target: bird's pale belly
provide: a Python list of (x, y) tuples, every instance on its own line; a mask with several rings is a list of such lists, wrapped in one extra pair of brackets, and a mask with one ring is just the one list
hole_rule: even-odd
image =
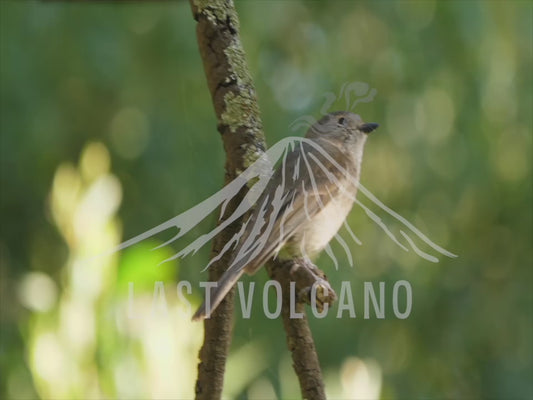
[(299, 253), (305, 252), (304, 256), (312, 257), (322, 251), (339, 230), (353, 206), (353, 201), (351, 197), (344, 195), (340, 195), (333, 201), (331, 201), (318, 213), (301, 228), (290, 241), (292, 245), (300, 243), (301, 247)]

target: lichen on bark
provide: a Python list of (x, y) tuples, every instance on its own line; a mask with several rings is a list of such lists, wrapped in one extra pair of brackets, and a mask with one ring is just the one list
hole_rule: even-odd
[[(266, 146), (260, 114), (253, 82), (246, 63), (245, 53), (239, 38), (239, 25), (238, 16), (232, 0), (190, 0), (194, 17), (197, 22), (197, 38), (207, 80), (218, 122), (218, 129), (221, 135), (226, 153), (226, 174), (225, 179), (227, 183), (257, 160), (264, 153)], [(233, 321), (233, 301), (235, 292), (233, 288), (208, 320), (204, 321), (205, 334), (204, 343), (199, 355), (198, 376), (196, 387), (196, 400), (221, 399), (226, 360), (231, 340)], [(314, 399), (325, 399), (324, 388), (318, 360), (310, 330), (306, 319), (292, 321), (289, 317), (289, 291), (285, 290), (283, 300), (283, 318), (289, 348), (292, 354), (294, 366), (300, 382), (303, 398)], [(224, 230), (213, 242), (212, 256), (218, 255), (225, 244), (240, 228), (239, 223), (234, 223)], [(230, 260), (228, 253), (209, 268), (209, 279), (216, 282), (226, 269)], [(275, 276), (288, 289), (291, 267), (278, 268), (274, 266), (268, 268), (271, 277)], [(244, 197), (245, 190), (234, 197), (225, 210), (222, 220), (232, 213)], [(303, 304), (297, 303), (298, 310), (303, 311)]]
[(235, 132), (240, 127), (246, 127), (253, 130), (253, 134), (259, 133), (259, 129), (254, 127), (254, 118), (258, 112), (257, 104), (254, 98), (245, 92), (240, 92), (236, 94), (231, 90), (224, 95), (224, 103), (225, 105), (224, 110), (220, 117), (221, 119), (221, 123), (228, 126), (231, 132)]
[(235, 75), (235, 77), (238, 86), (247, 85), (252, 85), (252, 80), (245, 61), (245, 53), (241, 43), (236, 37), (235, 39), (224, 51), (227, 57), (229, 64)]
[[(226, 184), (230, 181), (263, 153), (265, 147), (264, 136), (254, 87), (250, 74), (247, 69), (244, 52), (239, 37), (239, 25), (236, 11), (232, 0), (190, 0), (193, 14), (197, 23), (197, 37), (208, 85), (218, 122), (218, 129), (221, 135), (226, 153)], [(230, 344), (233, 321), (233, 304), (234, 290), (232, 289), (210, 318), (204, 321), (205, 334), (204, 343), (199, 355), (198, 376), (196, 390), (196, 399), (221, 399), (226, 359)], [(233, 224), (216, 238), (213, 244), (212, 257), (216, 256), (231, 237), (240, 228), (238, 224)], [(230, 259), (226, 256), (213, 264), (209, 270), (209, 280), (217, 281), (226, 269)], [(226, 208), (222, 220), (234, 211), (244, 196), (244, 191), (237, 194)]]
[(204, 14), (211, 22), (215, 23), (218, 21), (226, 21), (228, 17), (229, 19), (237, 31), (239, 28), (239, 22), (237, 14), (235, 8), (232, 6), (228, 6), (227, 0), (193, 0), (192, 5), (196, 8), (196, 12)]

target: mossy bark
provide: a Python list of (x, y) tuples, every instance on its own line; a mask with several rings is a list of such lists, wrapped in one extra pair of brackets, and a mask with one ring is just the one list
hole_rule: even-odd
[[(197, 24), (197, 38), (209, 89), (218, 122), (218, 127), (226, 154), (225, 175), (225, 182), (229, 183), (233, 179), (264, 152), (265, 142), (255, 90), (246, 64), (244, 51), (239, 38), (239, 26), (237, 14), (232, 1), (217, 0), (213, 1), (199, 0), (190, 0), (192, 11)], [(198, 376), (196, 384), (196, 399), (220, 399), (222, 394), (225, 367), (232, 335), (234, 300), (234, 290), (231, 290), (209, 319), (204, 320), (204, 342), (199, 355)], [(217, 255), (225, 243), (239, 228), (238, 221), (213, 240), (212, 256)], [(229, 253), (209, 268), (209, 279), (216, 282), (227, 268)], [(225, 214), (230, 216), (245, 194), (240, 192), (226, 208)]]
[[(218, 127), (226, 154), (225, 173), (225, 183), (230, 182), (263, 154), (266, 147), (261, 119), (255, 89), (246, 62), (245, 55), (239, 36), (239, 23), (237, 14), (232, 0), (190, 0), (193, 14), (197, 24), (197, 37), (208, 85), (218, 122)], [(196, 384), (196, 399), (220, 399), (222, 394), (225, 366), (233, 329), (234, 290), (231, 290), (209, 319), (204, 320), (204, 342), (199, 355), (198, 376)], [(306, 320), (292, 320), (288, 318), (289, 302), (289, 291), (285, 290), (283, 297), (283, 313), (288, 345), (293, 357), (293, 362), (301, 384), (303, 398), (325, 399), (323, 381), (312, 337)], [(217, 255), (228, 240), (240, 227), (240, 221), (236, 221), (232, 226), (219, 235), (214, 241), (212, 249), (212, 256)], [(227, 254), (210, 267), (209, 276), (210, 281), (217, 281), (228, 266), (230, 254)], [(285, 286), (291, 279), (290, 268), (269, 268), (271, 275)], [(244, 192), (236, 196), (226, 208), (222, 220), (233, 212), (244, 196)], [(304, 303), (299, 303), (297, 307), (302, 308)]]

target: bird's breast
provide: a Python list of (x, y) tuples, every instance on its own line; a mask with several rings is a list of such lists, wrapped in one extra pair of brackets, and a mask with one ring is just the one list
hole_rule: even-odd
[(300, 242), (307, 256), (312, 257), (322, 251), (339, 230), (353, 206), (353, 197), (344, 194), (340, 194), (331, 200), (310, 220), (305, 223), (304, 227), (300, 231), (297, 242)]

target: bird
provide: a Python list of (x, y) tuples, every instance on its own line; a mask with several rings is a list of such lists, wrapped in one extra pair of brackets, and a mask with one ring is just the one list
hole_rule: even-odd
[(208, 318), (243, 274), (254, 274), (267, 262), (275, 257), (281, 260), (304, 257), (310, 259), (318, 255), (328, 244), (343, 224), (354, 203), (359, 181), (364, 148), (368, 135), (379, 127), (378, 123), (365, 123), (359, 115), (346, 111), (337, 111), (325, 115), (310, 126), (304, 138), (295, 144), (281, 161), (263, 191), (258, 197), (252, 212), (244, 222), (227, 268), (210, 294), (208, 302), (204, 301), (194, 315), (193, 320)]

